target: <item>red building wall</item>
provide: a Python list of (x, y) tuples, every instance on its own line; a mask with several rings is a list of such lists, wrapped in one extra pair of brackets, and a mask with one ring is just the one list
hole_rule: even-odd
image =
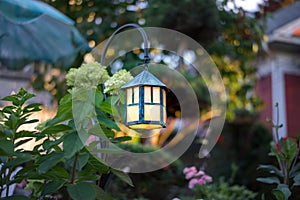
[(262, 109), (260, 113), (260, 118), (262, 122), (266, 125), (271, 128), (271, 126), (270, 124), (266, 122), (266, 118), (272, 118), (272, 83), (271, 74), (268, 75), (263, 77), (258, 80), (256, 84), (256, 93), (264, 102), (263, 108)]
[(287, 127), (288, 132), (287, 135), (291, 136), (295, 135), (300, 136), (300, 77), (299, 75), (295, 75), (285, 74), (284, 79), (285, 77), (285, 91), (286, 107)]

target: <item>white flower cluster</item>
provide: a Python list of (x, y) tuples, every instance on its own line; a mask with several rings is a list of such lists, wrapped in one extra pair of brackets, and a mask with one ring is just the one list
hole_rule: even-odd
[(112, 95), (117, 94), (118, 94), (121, 89), (121, 87), (133, 78), (130, 73), (125, 70), (121, 70), (117, 72), (104, 83), (105, 87), (104, 93), (108, 93)]
[(97, 62), (93, 62), (95, 63), (85, 64), (81, 65), (81, 67), (77, 69), (78, 68), (71, 68), (66, 76), (67, 84), (69, 86), (71, 86), (79, 88), (96, 88), (98, 85), (103, 83), (109, 79), (109, 76), (105, 66), (103, 66), (99, 63)]
[(116, 73), (111, 77), (109, 77), (106, 67), (97, 62), (93, 62), (95, 63), (85, 64), (82, 65), (78, 68), (71, 68), (67, 74), (66, 77), (67, 85), (76, 88), (81, 88), (92, 89), (97, 87), (99, 85), (104, 83), (105, 87), (104, 93), (107, 93), (113, 95), (118, 94), (121, 89), (121, 85), (122, 86), (133, 78), (130, 73), (125, 70), (121, 70)]

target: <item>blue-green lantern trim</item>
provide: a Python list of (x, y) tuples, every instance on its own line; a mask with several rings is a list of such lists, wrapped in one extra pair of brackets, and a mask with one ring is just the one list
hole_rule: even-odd
[[(124, 85), (123, 84), (122, 88), (125, 92), (124, 93), (125, 107), (124, 118), (125, 124), (126, 126), (142, 124), (156, 124), (161, 126), (164, 128), (166, 127), (166, 123), (164, 123), (164, 114), (166, 115), (163, 110), (164, 107), (163, 102), (163, 91), (166, 87), (167, 86), (163, 83), (152, 74), (149, 72), (147, 68), (144, 71), (139, 74), (133, 79)], [(144, 120), (144, 105), (159, 105), (160, 107), (160, 121), (152, 121)], [(139, 109), (139, 121), (127, 122), (127, 107), (130, 106), (136, 106), (138, 105), (139, 106), (138, 111)], [(144, 87), (148, 85), (151, 89), (151, 103), (145, 103), (144, 100)], [(153, 103), (153, 87), (160, 87), (160, 103)], [(138, 103), (134, 103), (134, 89), (135, 87), (139, 87), (139, 101)], [(126, 90), (128, 89), (131, 88), (132, 94), (132, 103), (127, 104), (127, 92)]]
[[(164, 123), (164, 115), (167, 115), (164, 112), (163, 108), (165, 107), (163, 103), (164, 103), (164, 95), (163, 90), (165, 90), (165, 88), (160, 86), (148, 85), (140, 85), (139, 88), (139, 102), (137, 103), (133, 103), (134, 101), (134, 87), (130, 87), (132, 92), (132, 103), (127, 104), (127, 94), (126, 89), (130, 89), (128, 88), (126, 88), (124, 94), (124, 98), (125, 102), (124, 107), (125, 112), (124, 113), (124, 117), (125, 125), (128, 126), (142, 124), (154, 124), (161, 125), (163, 129), (164, 128), (166, 127), (166, 123)], [(144, 105), (159, 105), (160, 107), (160, 121), (154, 121), (144, 120)], [(127, 122), (127, 107), (130, 106), (136, 106), (138, 105), (139, 107), (139, 120), (137, 121)], [(160, 103), (153, 103), (153, 87), (160, 87)], [(150, 103), (146, 102), (145, 104), (144, 99), (144, 87), (147, 86), (151, 88), (151, 101)]]

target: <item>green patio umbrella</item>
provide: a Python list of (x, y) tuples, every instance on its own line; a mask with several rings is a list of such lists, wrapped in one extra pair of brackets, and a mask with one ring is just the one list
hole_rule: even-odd
[(34, 0), (0, 0), (0, 68), (5, 67), (11, 69), (20, 69), (30, 62), (37, 61), (43, 61), (54, 64), (66, 69), (70, 66), (77, 56), (79, 52), (86, 52), (90, 50), (86, 41), (74, 26), (75, 23), (69, 18), (50, 6), (42, 2)]

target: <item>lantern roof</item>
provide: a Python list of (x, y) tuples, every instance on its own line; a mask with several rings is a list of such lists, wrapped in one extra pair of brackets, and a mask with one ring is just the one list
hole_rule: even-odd
[(137, 86), (143, 85), (154, 86), (166, 87), (167, 86), (163, 83), (151, 73), (146, 69), (144, 71), (139, 74), (133, 79), (131, 80), (127, 83), (121, 87), (123, 89), (132, 87)]

